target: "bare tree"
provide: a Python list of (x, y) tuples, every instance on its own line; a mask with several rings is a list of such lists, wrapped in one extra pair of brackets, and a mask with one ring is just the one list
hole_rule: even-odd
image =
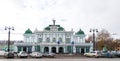
[(112, 47), (111, 49), (112, 41), (113, 40), (110, 36), (110, 34), (107, 30), (103, 29), (99, 32), (98, 32), (97, 36), (96, 49), (98, 50), (102, 50), (104, 48), (102, 47), (107, 47), (108, 50), (114, 49)]

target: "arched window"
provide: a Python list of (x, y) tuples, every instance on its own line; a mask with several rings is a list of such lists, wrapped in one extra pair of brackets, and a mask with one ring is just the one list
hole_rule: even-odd
[(42, 42), (42, 38), (38, 38), (38, 43), (41, 43)]
[(59, 39), (60, 44), (61, 43), (63, 42), (61, 36)]
[(54, 38), (53, 37), (52, 42), (56, 42), (56, 38)]
[(49, 43), (50, 42), (50, 38), (46, 38), (46, 42)]

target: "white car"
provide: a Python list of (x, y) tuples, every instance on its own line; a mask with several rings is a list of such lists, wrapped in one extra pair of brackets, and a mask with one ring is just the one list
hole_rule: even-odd
[(84, 53), (84, 56), (91, 57), (101, 57), (101, 52), (99, 51), (92, 51), (94, 52)]
[(28, 55), (25, 51), (21, 51), (18, 53), (18, 57), (21, 58), (27, 58), (28, 56)]
[(7, 52), (4, 51), (0, 51), (0, 56), (5, 56), (3, 55)]
[(54, 58), (55, 57), (55, 53), (52, 53), (46, 52), (42, 55), (45, 57), (49, 57)]
[(36, 52), (32, 52), (30, 55), (30, 57), (40, 58), (44, 55), (42, 53)]

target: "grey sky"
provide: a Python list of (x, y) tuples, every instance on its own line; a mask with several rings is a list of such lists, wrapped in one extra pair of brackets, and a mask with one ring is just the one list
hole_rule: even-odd
[[(119, 29), (120, 23), (119, 25), (120, 19), (120, 0), (0, 0), (0, 31), (1, 35), (0, 36), (2, 40), (5, 39), (7, 39), (7, 31), (4, 31), (4, 26), (14, 26), (16, 30), (11, 32), (14, 33), (11, 37), (11, 39), (21, 39), (23, 38), (22, 35), (27, 28), (29, 28), (33, 31), (37, 28), (42, 31), (44, 28), (50, 24), (52, 24), (52, 21), (53, 17), (56, 21), (56, 24), (59, 24), (65, 28), (65, 30), (70, 31), (73, 27), (73, 29), (76, 33), (80, 28), (87, 34), (90, 34), (89, 31), (90, 28), (96, 28), (99, 30), (101, 30), (103, 28), (107, 29), (110, 33), (117, 33), (117, 37), (120, 38), (120, 27)], [(15, 36), (16, 33), (19, 36)]]

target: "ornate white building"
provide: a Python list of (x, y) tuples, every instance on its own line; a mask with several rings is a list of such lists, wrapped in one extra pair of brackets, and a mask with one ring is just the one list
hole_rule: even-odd
[(85, 36), (84, 32), (81, 29), (77, 32), (75, 34), (73, 30), (69, 31), (67, 31), (62, 27), (60, 25), (56, 25), (55, 22), (55, 20), (53, 20), (53, 24), (46, 27), (46, 29), (45, 27), (43, 31), (38, 31), (40, 30), (35, 29), (35, 31), (33, 32), (29, 29), (25, 31), (24, 36), (24, 42), (18, 43), (14, 43), (15, 49), (13, 49), (17, 52), (21, 51), (25, 51), (29, 53), (33, 52), (32, 51), (42, 52), (46, 52), (61, 53), (83, 53), (87, 52), (92, 51), (93, 45), (93, 43), (86, 43), (85, 40)]

